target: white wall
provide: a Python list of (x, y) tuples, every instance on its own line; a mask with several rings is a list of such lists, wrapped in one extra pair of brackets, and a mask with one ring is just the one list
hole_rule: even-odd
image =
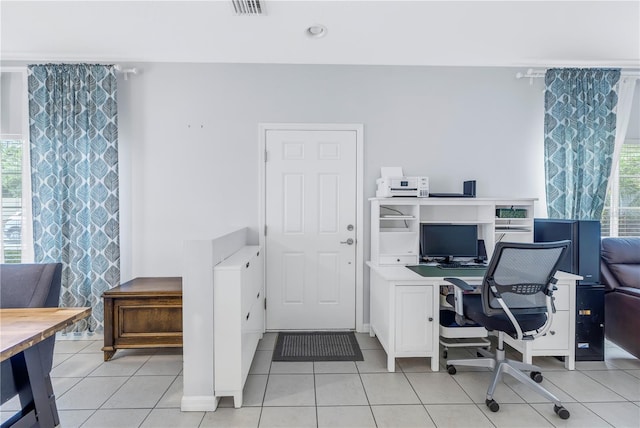
[(634, 92), (634, 97), (632, 103), (630, 118), (628, 127), (626, 133), (626, 139), (640, 140), (640, 81), (637, 81)]
[(23, 75), (19, 72), (8, 72), (2, 71), (0, 75), (0, 134), (22, 135), (23, 131), (23, 120), (24, 104), (26, 101), (23, 97), (24, 93), (23, 82)]
[[(381, 166), (403, 166), (407, 175), (428, 175), (434, 192), (461, 192), (463, 180), (477, 179), (478, 196), (537, 197), (536, 216), (545, 216), (543, 150), (543, 79), (530, 82), (513, 77), (519, 69), (487, 68), (356, 66), (177, 64), (136, 64), (143, 72), (126, 80), (120, 77), (118, 90), (119, 116), (121, 223), (121, 264), (123, 281), (140, 276), (181, 276), (183, 240), (212, 238), (239, 227), (249, 226), (257, 241), (258, 209), (258, 124), (270, 122), (364, 123), (365, 134), (365, 195), (364, 254), (368, 258), (369, 198), (375, 194), (375, 182)], [(627, 137), (640, 139), (640, 93), (637, 89)], [(3, 126), (15, 86), (2, 79)], [(368, 274), (365, 270), (365, 321), (368, 317)]]
[[(408, 67), (187, 64), (154, 64), (138, 64), (143, 73), (119, 82), (119, 102), (122, 210), (122, 280), (138, 276), (181, 275), (183, 240), (208, 239), (237, 227), (249, 226), (256, 238), (258, 221), (258, 123), (267, 122), (364, 123), (365, 137), (365, 231), (369, 229), (367, 198), (375, 195), (375, 182), (381, 166), (403, 166), (407, 175), (429, 175), (432, 191), (461, 193), (463, 180), (477, 179), (478, 196), (544, 197), (542, 132), (543, 120), (543, 83), (538, 79), (533, 86), (514, 77), (517, 69)], [(369, 255), (368, 236), (365, 232), (365, 258)], [(544, 205), (539, 203), (540, 214), (544, 214)]]

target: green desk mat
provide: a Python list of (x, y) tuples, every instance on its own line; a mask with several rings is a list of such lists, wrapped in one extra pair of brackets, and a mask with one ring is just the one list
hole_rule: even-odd
[(483, 277), (486, 271), (486, 268), (482, 268), (442, 269), (436, 266), (426, 265), (415, 265), (413, 266), (405, 266), (409, 269), (424, 277)]

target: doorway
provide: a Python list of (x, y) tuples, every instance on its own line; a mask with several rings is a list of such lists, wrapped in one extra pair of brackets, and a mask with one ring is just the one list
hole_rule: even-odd
[(266, 124), (260, 126), (260, 142), (265, 154), (262, 173), (261, 194), (261, 242), (265, 250), (265, 283), (267, 303), (266, 330), (362, 330), (362, 223), (362, 125), (306, 124)]

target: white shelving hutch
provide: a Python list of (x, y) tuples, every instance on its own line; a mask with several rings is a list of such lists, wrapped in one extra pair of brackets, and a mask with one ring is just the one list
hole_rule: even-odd
[[(404, 198), (397, 197), (393, 198), (371, 198), (371, 262), (378, 265), (410, 265), (419, 263), (420, 250), (419, 245), (420, 223), (473, 224), (478, 225), (478, 239), (484, 239), (488, 257), (491, 257), (495, 244), (500, 241), (519, 242), (533, 242), (533, 222), (535, 198)], [(524, 218), (497, 218), (496, 209), (505, 209), (524, 210)]]

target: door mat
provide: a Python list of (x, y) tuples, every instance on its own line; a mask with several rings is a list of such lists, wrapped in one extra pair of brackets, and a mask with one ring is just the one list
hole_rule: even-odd
[(363, 356), (354, 333), (350, 332), (280, 332), (277, 338), (275, 348), (273, 354), (272, 361), (364, 361)]

